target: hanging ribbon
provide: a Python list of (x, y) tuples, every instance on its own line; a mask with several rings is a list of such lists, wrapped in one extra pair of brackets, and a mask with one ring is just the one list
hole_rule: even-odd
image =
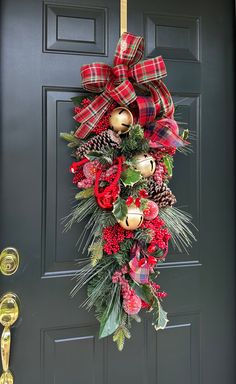
[(156, 148), (167, 147), (178, 148), (184, 145), (190, 144), (179, 135), (179, 128), (177, 123), (174, 119), (164, 118), (163, 119), (157, 120), (151, 123), (146, 125), (145, 133), (145, 137), (149, 142), (149, 146), (152, 148)]
[[(136, 36), (129, 33), (123, 33), (118, 43), (114, 59), (114, 68), (104, 63), (94, 63), (81, 66), (82, 87), (90, 92), (101, 93), (94, 101), (76, 115), (75, 114), (74, 119), (81, 124), (74, 135), (79, 138), (85, 138), (96, 125), (113, 102), (123, 106), (128, 106), (136, 101), (139, 112), (139, 118), (138, 123), (144, 125), (153, 121), (158, 116), (173, 118), (174, 107), (171, 95), (161, 79), (166, 76), (166, 68), (163, 60), (161, 56), (141, 61), (144, 53), (144, 41), (143, 37)], [(149, 96), (136, 96), (136, 90), (138, 88), (149, 94)]]

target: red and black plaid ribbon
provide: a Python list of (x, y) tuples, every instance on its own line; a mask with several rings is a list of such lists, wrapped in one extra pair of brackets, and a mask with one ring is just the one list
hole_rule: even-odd
[[(159, 114), (164, 117), (173, 118), (174, 108), (172, 99), (168, 90), (161, 80), (166, 74), (166, 68), (163, 60), (161, 56), (141, 61), (144, 51), (144, 41), (143, 37), (136, 36), (129, 33), (124, 33), (121, 37), (118, 43), (114, 59), (114, 68), (104, 63), (95, 63), (83, 65), (81, 69), (82, 84), (85, 89), (92, 92), (102, 92), (94, 101), (75, 116), (75, 120), (81, 124), (75, 134), (79, 138), (85, 138), (98, 122), (114, 101), (120, 105), (127, 106), (136, 101), (139, 111), (139, 123), (143, 125), (154, 120)], [(149, 97), (137, 96), (135, 90), (134, 86), (140, 86), (152, 96)]]

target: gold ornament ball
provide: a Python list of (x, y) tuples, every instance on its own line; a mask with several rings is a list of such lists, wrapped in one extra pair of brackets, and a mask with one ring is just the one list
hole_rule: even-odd
[(154, 158), (150, 155), (146, 153), (142, 154), (139, 154), (133, 157), (132, 161), (136, 170), (138, 170), (141, 174), (142, 176), (147, 177), (151, 176), (154, 174), (156, 167), (156, 163)]
[(130, 127), (133, 123), (133, 116), (132, 114), (127, 108), (123, 107), (119, 107), (114, 109), (111, 113), (109, 121), (110, 127), (116, 132), (120, 134), (122, 134), (127, 133), (130, 129)]
[(119, 221), (120, 226), (126, 230), (134, 230), (136, 229), (142, 224), (143, 220), (143, 213), (139, 208), (134, 205), (132, 205), (128, 207), (128, 211), (124, 219)]

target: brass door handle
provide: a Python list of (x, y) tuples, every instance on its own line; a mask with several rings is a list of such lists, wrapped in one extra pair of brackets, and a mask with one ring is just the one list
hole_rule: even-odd
[(19, 255), (18, 251), (14, 248), (10, 247), (7, 247), (1, 252), (0, 257), (0, 272), (4, 275), (9, 276), (14, 274), (17, 270), (19, 266)]
[(0, 378), (0, 384), (13, 384), (14, 381), (13, 376), (9, 368), (10, 357), (11, 339), (11, 332), (10, 327), (15, 323), (19, 316), (19, 301), (17, 296), (13, 293), (6, 293), (0, 300), (0, 322), (4, 328), (2, 333), (1, 340), (1, 354), (2, 366), (3, 372)]

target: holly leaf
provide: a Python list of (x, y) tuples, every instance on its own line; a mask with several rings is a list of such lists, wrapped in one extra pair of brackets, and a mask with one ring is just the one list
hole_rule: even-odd
[(127, 206), (125, 200), (123, 200), (119, 196), (114, 204), (113, 213), (115, 217), (118, 221), (124, 219), (124, 218), (127, 214), (128, 211)]
[(87, 188), (79, 192), (75, 195), (75, 199), (78, 200), (85, 199), (90, 197), (94, 195), (94, 188), (92, 187), (88, 188)]
[(182, 134), (181, 136), (184, 141), (186, 141), (188, 139), (189, 135), (189, 130), (187, 129), (185, 129)]
[(142, 177), (140, 172), (131, 167), (129, 167), (123, 171), (121, 175), (121, 179), (124, 185), (127, 186), (132, 186), (138, 182), (141, 178)]
[(173, 157), (169, 155), (165, 155), (163, 159), (164, 159), (164, 163), (167, 169), (167, 170), (169, 177), (172, 177), (173, 171)]
[(167, 312), (165, 312), (161, 305), (159, 300), (156, 297), (155, 304), (153, 307), (154, 311), (154, 321), (153, 323), (155, 330), (164, 329), (165, 329), (166, 326), (169, 320), (168, 320), (167, 316)]
[(100, 322), (99, 338), (103, 338), (110, 335), (115, 332), (118, 327), (119, 327), (121, 319), (121, 313), (120, 296), (120, 292), (121, 291), (117, 290), (110, 304), (105, 311)]

